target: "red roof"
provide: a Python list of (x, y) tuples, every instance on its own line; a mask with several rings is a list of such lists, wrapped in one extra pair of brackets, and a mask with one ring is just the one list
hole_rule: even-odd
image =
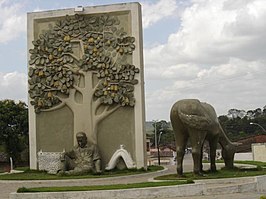
[(251, 151), (251, 144), (256, 143), (266, 143), (266, 135), (257, 135), (249, 137), (236, 141), (243, 144), (237, 147), (237, 152), (246, 152)]

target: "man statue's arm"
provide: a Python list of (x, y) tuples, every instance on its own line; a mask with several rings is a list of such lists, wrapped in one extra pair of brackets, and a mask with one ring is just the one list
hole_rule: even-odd
[(63, 155), (67, 156), (72, 159), (75, 159), (75, 154), (74, 150), (70, 150), (72, 151), (65, 152), (65, 154)]
[(101, 167), (101, 159), (98, 148), (95, 144), (94, 146), (93, 153), (93, 159), (96, 173), (100, 173), (102, 172)]
[(101, 166), (101, 159), (97, 159), (99, 160), (94, 161), (95, 169), (96, 173), (102, 173)]
[(97, 161), (97, 160), (101, 159), (99, 151), (97, 146), (95, 144), (93, 147), (93, 161)]

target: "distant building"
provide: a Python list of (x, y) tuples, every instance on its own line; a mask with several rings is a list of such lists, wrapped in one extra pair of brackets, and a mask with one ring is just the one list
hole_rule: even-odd
[[(174, 164), (174, 155), (175, 151), (170, 148), (166, 147), (165, 148), (161, 147), (159, 153), (160, 151), (160, 163), (161, 165)], [(148, 159), (148, 165), (158, 165), (158, 149), (152, 148), (151, 148), (149, 152)]]
[(254, 135), (256, 136), (252, 136), (238, 140), (237, 142), (241, 143), (243, 144), (237, 147), (237, 152), (251, 152), (252, 150), (252, 149), (251, 145), (255, 143), (266, 143), (266, 135)]

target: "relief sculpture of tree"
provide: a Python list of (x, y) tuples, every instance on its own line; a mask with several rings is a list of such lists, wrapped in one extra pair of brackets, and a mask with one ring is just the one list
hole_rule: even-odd
[(54, 25), (50, 25), (48, 30), (44, 31), (32, 42), (34, 47), (29, 50), (30, 56), (29, 65), (29, 89), (30, 103), (34, 106), (36, 114), (46, 111), (51, 111), (61, 108), (66, 105), (72, 110), (74, 117), (74, 131), (85, 131), (92, 142), (97, 143), (97, 129), (98, 125), (101, 121), (120, 107), (127, 106), (133, 107), (135, 104), (134, 91), (134, 87), (139, 81), (134, 77), (140, 70), (132, 64), (132, 54), (135, 48), (135, 38), (128, 35), (120, 24), (118, 17), (106, 15), (90, 16), (74, 15), (76, 16), (66, 16), (59, 20)]

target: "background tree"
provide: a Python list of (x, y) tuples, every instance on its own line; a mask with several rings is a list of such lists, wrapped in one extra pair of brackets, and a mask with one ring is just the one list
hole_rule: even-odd
[[(129, 106), (133, 107), (135, 105), (134, 90), (134, 85), (138, 83), (135, 74), (139, 73), (139, 69), (132, 65), (132, 54), (135, 48), (135, 38), (128, 36), (123, 27), (121, 27), (118, 17), (110, 16), (108, 14), (96, 16), (67, 16), (62, 19), (57, 21), (55, 25), (50, 25), (50, 29), (39, 35), (37, 39), (33, 41), (34, 48), (29, 51), (31, 55), (29, 63), (29, 93), (31, 100), (30, 102), (35, 108), (36, 113), (58, 109), (66, 105), (73, 111), (74, 119), (74, 132), (82, 131), (89, 133), (88, 137), (92, 142), (97, 143), (97, 131), (98, 125), (102, 120), (122, 106)], [(88, 114), (88, 118), (83, 116)]]
[[(219, 120), (221, 124), (227, 133), (230, 139), (236, 141), (243, 138), (248, 137), (255, 135), (261, 134), (265, 134), (261, 128), (255, 125), (251, 125), (250, 123), (257, 123), (261, 125), (262, 127), (266, 128), (266, 114), (264, 114), (265, 110), (265, 107), (263, 110), (259, 108), (258, 108), (254, 110), (243, 111), (243, 110), (239, 111), (236, 109), (230, 109), (227, 116), (223, 115), (224, 116), (219, 116)], [(232, 117), (232, 114), (234, 114), (234, 117)], [(247, 113), (245, 114), (243, 116), (243, 113)]]
[[(164, 147), (168, 147), (173, 148), (174, 145), (175, 147), (175, 140), (173, 131), (169, 122), (164, 121), (166, 120), (163, 120), (156, 122), (156, 124), (155, 123), (152, 124), (155, 131), (155, 128), (156, 130), (156, 132), (154, 132), (157, 136), (157, 143), (159, 140), (159, 136), (162, 131), (162, 133), (160, 137), (160, 141), (159, 145)], [(155, 146), (155, 138), (156, 137), (152, 136), (151, 141)], [(155, 124), (156, 125), (156, 129), (155, 126)]]
[(21, 102), (21, 101), (17, 103), (12, 100), (1, 100), (0, 103), (0, 144), (4, 146), (5, 150), (5, 151), (9, 156), (13, 158), (14, 162), (17, 163), (20, 161), (20, 154), (23, 150), (28, 149), (28, 112), (27, 105), (23, 102)]
[(263, 114), (265, 117), (266, 113), (266, 104), (263, 108)]
[(161, 135), (160, 146), (167, 147), (175, 150), (175, 139), (174, 134), (172, 128), (168, 127), (170, 128), (165, 128), (162, 132), (164, 133)]

